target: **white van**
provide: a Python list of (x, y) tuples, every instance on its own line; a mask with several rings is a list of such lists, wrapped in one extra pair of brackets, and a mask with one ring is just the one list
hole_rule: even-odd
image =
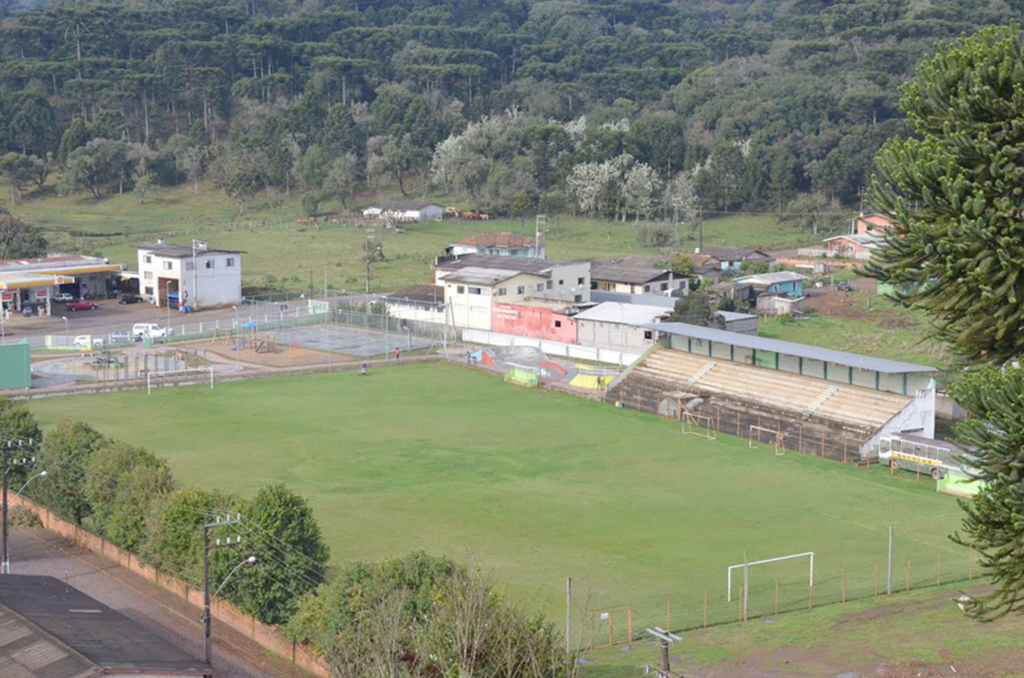
[(136, 323), (132, 329), (132, 336), (137, 342), (147, 338), (151, 339), (164, 338), (174, 335), (173, 329), (165, 327), (159, 324), (149, 323)]

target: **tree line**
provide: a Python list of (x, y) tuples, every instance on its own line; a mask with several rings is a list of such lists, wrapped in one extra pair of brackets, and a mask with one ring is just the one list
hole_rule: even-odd
[(554, 3), (486, 0), (352, 2), (348, 0), (140, 0), (128, 6), (110, 2), (52, 4), (13, 13), (0, 24), (0, 166), (14, 202), (21, 192), (44, 186), (55, 172), (58, 189), (99, 195), (132, 190), (144, 201), (154, 187), (211, 180), (236, 200), (240, 211), (258, 195), (304, 194), (303, 208), (313, 213), (325, 199), (345, 201), (358, 190), (396, 184), (402, 194), (448, 188), (483, 209), (516, 214), (564, 209), (624, 219), (684, 215), (694, 205), (706, 212), (752, 209), (783, 210), (799, 193), (812, 192), (831, 202), (855, 203), (868, 182), (875, 153), (886, 138), (905, 131), (896, 91), (936, 40), (1020, 15), (1019, 3), (911, 3), (889, 0), (758, 2), (628, 0)]

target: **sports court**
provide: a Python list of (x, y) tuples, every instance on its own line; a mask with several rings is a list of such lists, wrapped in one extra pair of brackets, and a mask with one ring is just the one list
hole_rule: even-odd
[(392, 353), (397, 347), (404, 351), (412, 351), (430, 348), (435, 342), (431, 339), (415, 335), (409, 332), (388, 333), (342, 325), (327, 324), (312, 326), (302, 326), (283, 329), (273, 332), (277, 346), (288, 346), (294, 344), (311, 349), (367, 358)]

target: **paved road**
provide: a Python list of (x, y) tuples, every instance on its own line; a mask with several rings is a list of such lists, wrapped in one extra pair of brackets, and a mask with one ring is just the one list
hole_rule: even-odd
[[(199, 658), (203, 653), (203, 627), (199, 620), (200, 611), (170, 593), (151, 584), (142, 578), (58, 536), (43, 530), (14, 529), (10, 537), (11, 569), (16, 574), (48, 575), (67, 580), (69, 584), (132, 619), (181, 649)], [(299, 678), (306, 676), (284, 662), (269, 658), (259, 647), (240, 634), (219, 624), (214, 620), (213, 666), (219, 678)]]

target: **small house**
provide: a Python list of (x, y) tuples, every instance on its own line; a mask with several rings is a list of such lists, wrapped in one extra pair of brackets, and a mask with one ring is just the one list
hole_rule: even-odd
[(507, 232), (474, 236), (450, 245), (446, 250), (446, 254), (457, 256), (472, 254), (480, 254), (492, 256), (515, 256), (541, 258), (545, 258), (545, 246), (531, 237), (522, 236)]
[(896, 221), (889, 217), (878, 213), (862, 211), (857, 217), (853, 219), (851, 227), (851, 234), (855, 235), (874, 234), (880, 234), (896, 226)]
[(760, 274), (738, 278), (735, 282), (739, 284), (750, 284), (758, 294), (766, 293), (793, 296), (803, 296), (803, 283), (807, 278), (801, 274), (790, 271), (779, 271), (765, 274)]
[(685, 295), (689, 289), (689, 278), (675, 274), (662, 262), (650, 257), (638, 256), (620, 256), (606, 262), (594, 261), (591, 268), (591, 283), (594, 290), (632, 294), (640, 294)]
[(372, 206), (362, 211), (363, 217), (378, 219), (385, 219), (403, 223), (410, 222), (439, 221), (443, 219), (444, 211), (443, 207), (435, 203), (420, 201), (394, 201), (384, 205)]
[(740, 272), (744, 263), (763, 262), (771, 269), (779, 265), (776, 258), (758, 249), (731, 247), (709, 247), (696, 251), (695, 263), (699, 266), (718, 270), (729, 273), (736, 273)]
[(864, 233), (860, 234), (842, 235), (828, 238), (823, 241), (826, 247), (826, 254), (831, 257), (843, 258), (864, 259), (870, 258), (872, 252), (884, 243), (884, 237), (876, 233)]

